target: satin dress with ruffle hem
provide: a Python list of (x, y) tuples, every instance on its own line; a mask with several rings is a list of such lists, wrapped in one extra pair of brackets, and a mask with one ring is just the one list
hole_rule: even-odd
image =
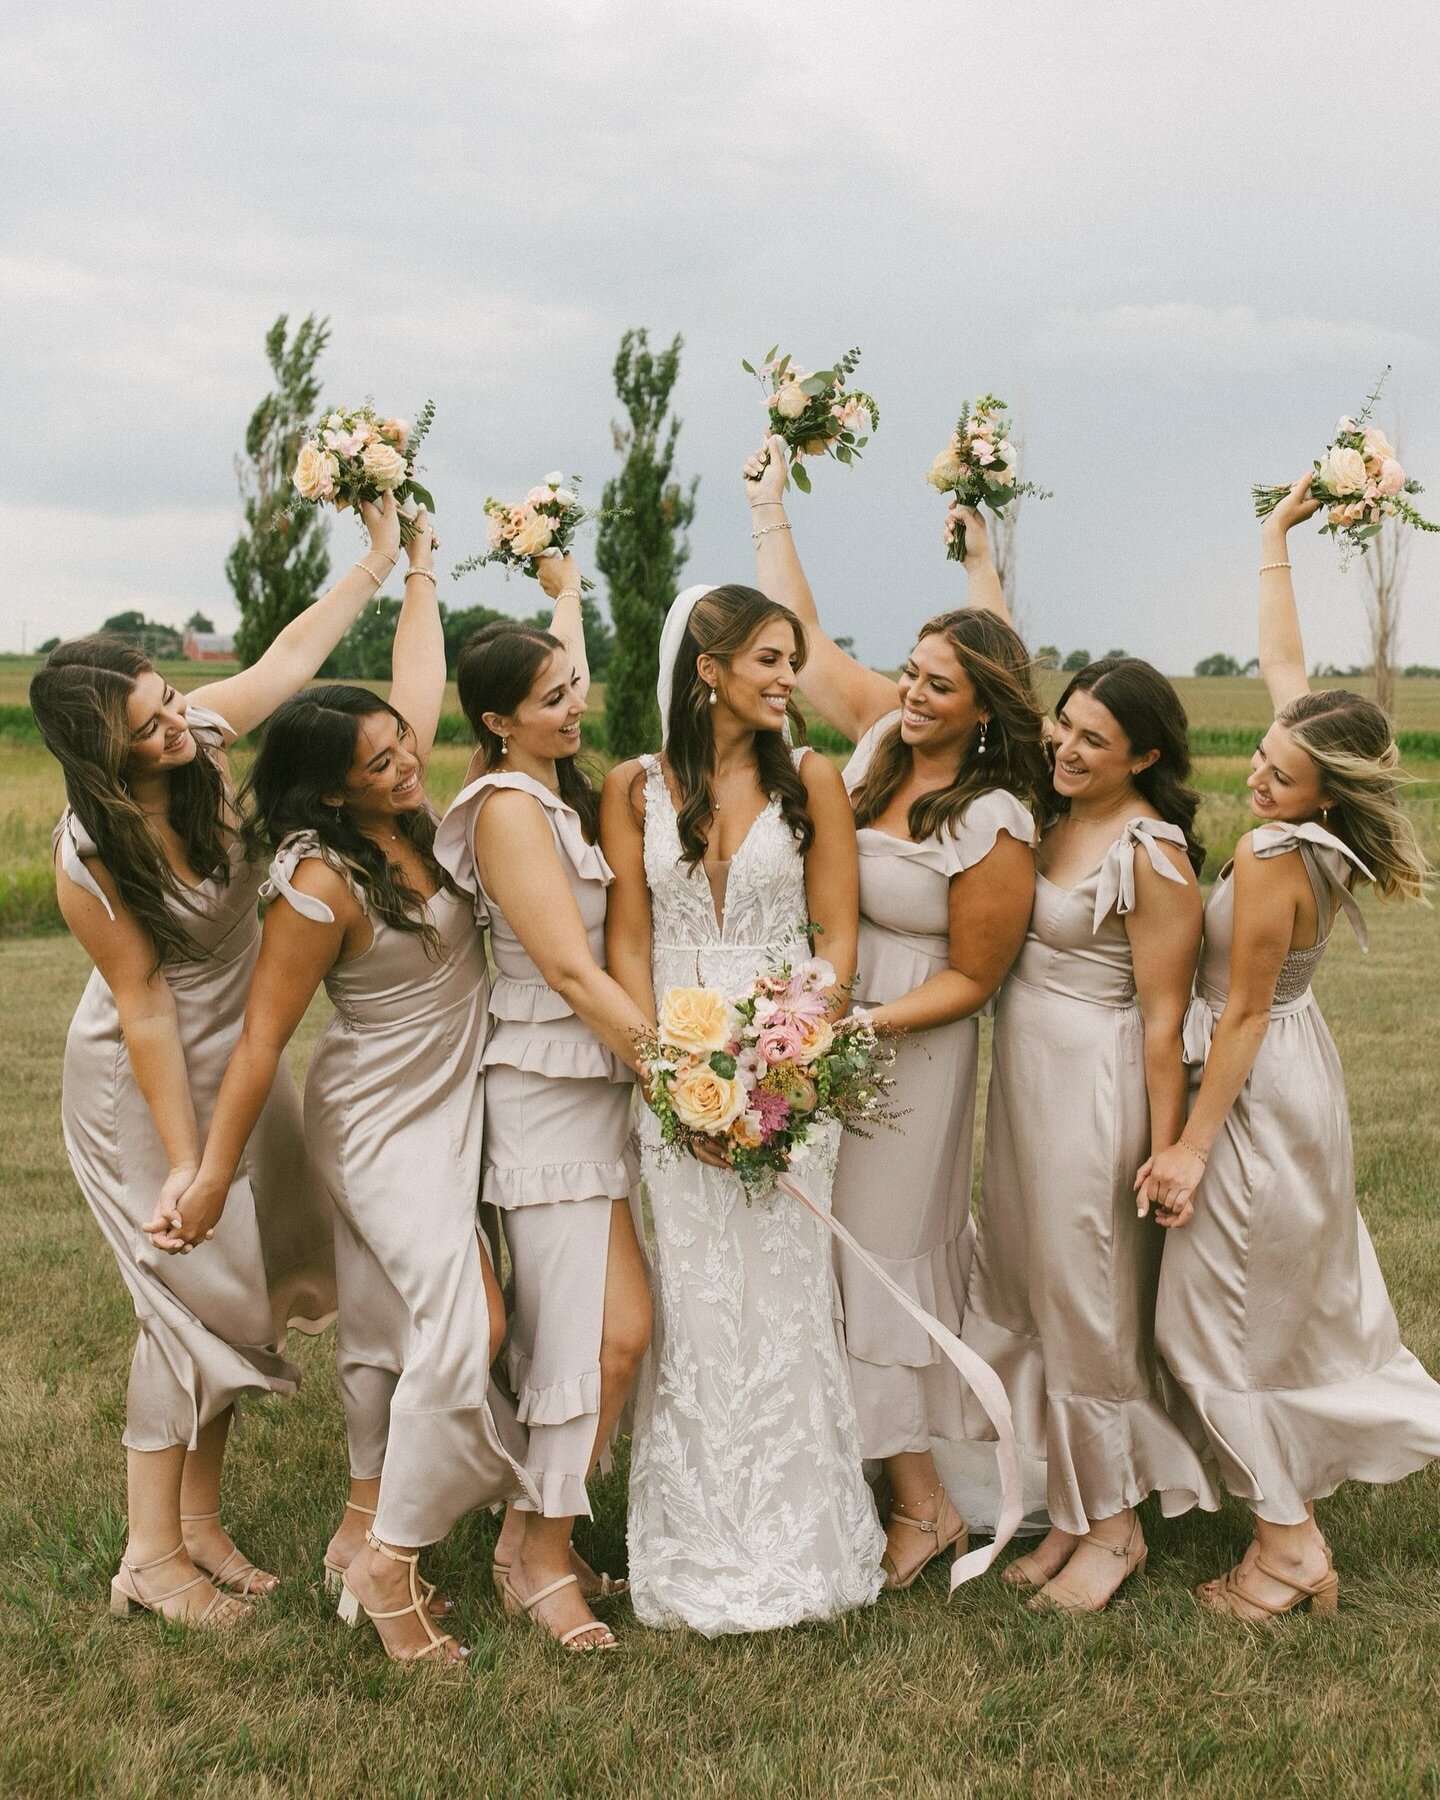
[(509, 1401), (492, 1381), (489, 1366), (489, 1312), (480, 1258), (490, 1254), (478, 1230), (483, 1100), (480, 1067), (487, 1025), (488, 970), (468, 899), (442, 888), (424, 904), (438, 951), (417, 931), (399, 930), (368, 908), (354, 874), (311, 833), (302, 831), (281, 842), (263, 893), (317, 922), (334, 922), (329, 906), (293, 886), (295, 871), (305, 859), (320, 859), (343, 876), (365, 911), (373, 936), (368, 949), (328, 970), (324, 984), (335, 1009), (312, 1054), (304, 1093), (308, 1143), (335, 1202), (339, 1309), (337, 1364), (353, 1477), (381, 1479), (373, 1534), (386, 1543), (420, 1548), (438, 1541), (463, 1514), (525, 1493), (525, 1437)]
[[(1212, 1146), (1189, 1225), (1166, 1236), (1156, 1323), (1157, 1347), (1202, 1424), (1227, 1488), (1269, 1523), (1301, 1524), (1309, 1502), (1328, 1496), (1345, 1480), (1392, 1483), (1440, 1456), (1440, 1388), (1403, 1344), (1370, 1237), (1356, 1204), (1351, 1136), (1341, 1064), (1310, 985), (1326, 948), (1327, 930), (1312, 948), (1290, 951), (1282, 965), (1267, 1030), (1249, 1075)], [(1315, 823), (1259, 826), (1250, 839), (1257, 858), (1300, 854), (1323, 926), (1338, 903), (1365, 945), (1364, 923), (1347, 881), (1357, 858), (1337, 837)], [(1209, 893), (1197, 990), (1186, 1024), (1186, 1050), (1196, 1088), (1229, 990), (1235, 888), (1227, 866)]]
[(481, 884), (473, 853), (475, 822), (482, 807), (497, 790), (521, 791), (542, 806), (594, 960), (603, 969), (606, 897), (613, 876), (599, 847), (586, 839), (578, 813), (555, 793), (522, 773), (484, 775), (464, 788), (449, 808), (435, 838), (435, 855), (487, 924), (497, 977), (489, 1000), (492, 1024), (483, 1059), (485, 1078), (484, 1203), (499, 1208), (516, 1280), (507, 1368), (529, 1436), (525, 1467), (538, 1502), (523, 1496), (517, 1506), (553, 1517), (591, 1516), (586, 1480), (595, 1453), (600, 1397), (600, 1352), (613, 1202), (627, 1199), (638, 1173), (630, 1141), (633, 1074), (546, 982), (509, 920)]
[[(140, 1452), (195, 1445), (197, 1433), (247, 1393), (294, 1393), (300, 1372), (282, 1353), (287, 1322), (313, 1333), (335, 1315), (331, 1209), (323, 1182), (307, 1155), (298, 1092), (282, 1067), (247, 1145), (212, 1239), (186, 1257), (159, 1250), (141, 1228), (152, 1216), (170, 1164), (132, 1071), (113, 994), (97, 970), (92, 972), (67, 1034), (62, 1085), (62, 1123), (70, 1164), (130, 1291), (139, 1327), (129, 1380), (124, 1444)], [(245, 859), (238, 838), (230, 847), (228, 882), (207, 879), (191, 890), (191, 903), (168, 902), (198, 946), (195, 959), (167, 959), (161, 970), (172, 995), (200, 1140), (204, 1141), (227, 1063), (240, 1032), (260, 939), (257, 897), (263, 870)], [(85, 861), (99, 850), (69, 809), (56, 827), (55, 846), (65, 874), (111, 913), (110, 903)], [(236, 736), (226, 721), (197, 702), (189, 707), (188, 724), (202, 755), (218, 755)]]
[[(1180, 1393), (1167, 1387), (1152, 1342), (1163, 1232), (1152, 1220), (1137, 1217), (1133, 1181), (1150, 1148), (1143, 1028), (1124, 917), (1136, 907), (1134, 858), (1140, 852), (1163, 879), (1182, 880), (1159, 844), (1185, 845), (1177, 826), (1139, 816), (1129, 821), (1097, 869), (1073, 887), (1059, 887), (1038, 874), (1030, 930), (997, 1001), (982, 1169), (981, 1217), (962, 1337), (1005, 1382), (1021, 1447), (1047, 1464), (1047, 1503), (1052, 1525), (1076, 1536), (1158, 1491), (1166, 1516), (1219, 1505), (1203, 1434)], [(976, 1439), (993, 1435), (968, 1394), (963, 1402)]]

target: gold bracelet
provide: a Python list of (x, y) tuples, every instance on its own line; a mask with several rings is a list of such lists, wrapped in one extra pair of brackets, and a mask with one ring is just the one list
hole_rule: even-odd
[(1273, 570), (1288, 570), (1293, 566), (1289, 560), (1277, 562), (1269, 563), (1260, 566), (1260, 572), (1265, 572)]
[(433, 585), (437, 585), (432, 570), (416, 567), (412, 567), (407, 570), (405, 578), (407, 580), (416, 576), (429, 580)]
[(1182, 1136), (1177, 1141), (1178, 1146), (1186, 1151), (1201, 1162), (1202, 1166), (1208, 1166), (1208, 1156)]
[(752, 542), (757, 542), (765, 535), (779, 531), (789, 531), (793, 528), (788, 521), (783, 521), (763, 527), (751, 532)]

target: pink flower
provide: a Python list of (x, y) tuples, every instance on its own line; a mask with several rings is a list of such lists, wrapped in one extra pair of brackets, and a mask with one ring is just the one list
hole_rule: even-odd
[(762, 1089), (755, 1092), (753, 1112), (757, 1119), (759, 1133), (762, 1141), (768, 1141), (787, 1126), (790, 1115), (790, 1104), (785, 1095)]
[(534, 507), (549, 502), (555, 497), (552, 489), (544, 485), (538, 485), (529, 490), (525, 497), (525, 505)]
[(1392, 456), (1387, 456), (1382, 460), (1378, 478), (1378, 489), (1381, 494), (1387, 496), (1397, 495), (1403, 491), (1406, 477), (1402, 465)]
[(412, 427), (410, 422), (398, 417), (392, 417), (380, 421), (380, 429), (383, 435), (394, 442), (402, 450), (407, 443)]
[(500, 548), (503, 541), (506, 521), (504, 515), (492, 512), (486, 515), (485, 534), (488, 547), (493, 550)]
[(802, 1037), (794, 1023), (783, 1015), (777, 1015), (758, 1035), (755, 1048), (769, 1065), (796, 1059), (802, 1047)]
[(369, 440), (367, 435), (358, 429), (348, 432), (342, 430), (328, 429), (323, 433), (325, 445), (339, 456), (354, 457), (359, 455)]

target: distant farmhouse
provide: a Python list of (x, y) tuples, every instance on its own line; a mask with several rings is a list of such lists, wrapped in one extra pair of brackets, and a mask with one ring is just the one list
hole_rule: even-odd
[(235, 639), (232, 633), (199, 630), (188, 628), (184, 636), (182, 649), (183, 655), (187, 660), (199, 662), (223, 660), (233, 660), (235, 655)]

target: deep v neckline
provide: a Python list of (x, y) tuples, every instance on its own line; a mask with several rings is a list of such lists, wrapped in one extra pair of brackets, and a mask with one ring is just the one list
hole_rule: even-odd
[[(717, 941), (725, 942), (725, 923), (729, 909), (729, 893), (736, 869), (760, 824), (780, 804), (773, 794), (754, 817), (730, 857), (722, 862), (725, 869), (724, 898), (717, 907), (714, 887), (703, 862), (690, 871), (691, 876), (698, 872), (706, 887)], [(655, 767), (672, 823), (678, 835), (678, 814), (663, 766), (657, 757)]]

